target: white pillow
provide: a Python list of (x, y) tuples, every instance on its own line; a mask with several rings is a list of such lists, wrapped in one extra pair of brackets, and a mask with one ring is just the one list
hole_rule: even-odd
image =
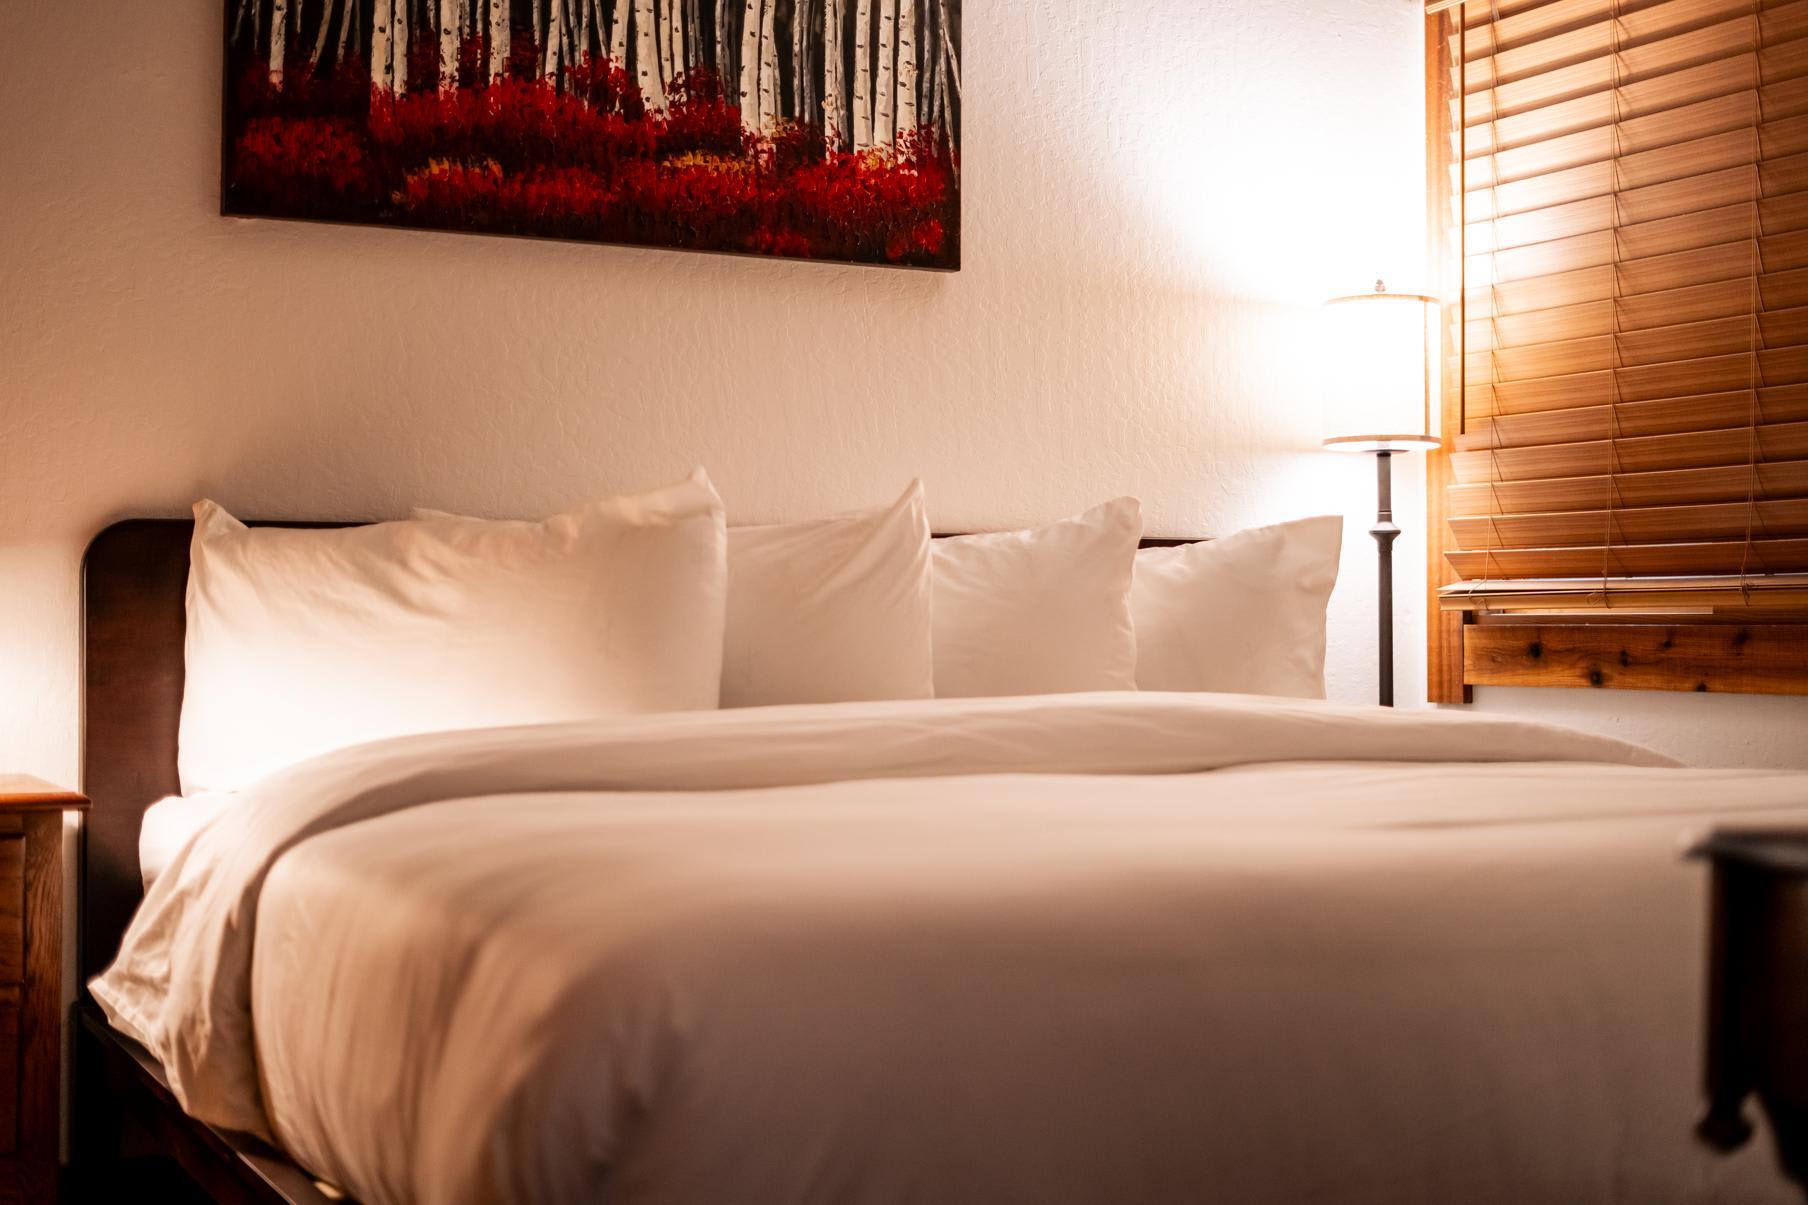
[(186, 680), (180, 726), (179, 769), (184, 794), (235, 789), (276, 769), (333, 749), (382, 738), (427, 731), (572, 720), (618, 713), (715, 708), (718, 702), (726, 580), (724, 510), (701, 469), (687, 481), (660, 490), (604, 501), (539, 523), (431, 519), (331, 530), (248, 528), (211, 501), (198, 503), (187, 599)]
[(1018, 695), (1135, 688), (1136, 640), (1128, 598), (1141, 530), (1140, 502), (1123, 497), (1070, 519), (1034, 530), (973, 535), (935, 541), (934, 641), (936, 694), (941, 697)]
[(930, 615), (929, 530), (922, 485), (914, 481), (894, 505), (841, 518), (777, 525), (734, 527), (728, 532), (728, 601), (721, 697), (723, 707), (933, 697)]
[(1324, 698), (1325, 621), (1328, 600), (1337, 578), (1342, 539), (1342, 517), (1324, 516), (1248, 530), (1210, 542), (1139, 552), (1131, 598), (1138, 638), (1137, 684), (1142, 690), (1227, 692), (1308, 698)]

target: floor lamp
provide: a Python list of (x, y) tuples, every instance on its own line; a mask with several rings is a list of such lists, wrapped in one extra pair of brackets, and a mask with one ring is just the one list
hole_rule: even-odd
[(1395, 455), (1438, 446), (1431, 405), (1429, 346), (1437, 298), (1421, 293), (1392, 292), (1378, 279), (1372, 291), (1329, 298), (1327, 305), (1336, 410), (1332, 428), (1342, 433), (1323, 440), (1328, 449), (1373, 454), (1377, 463), (1377, 519), (1370, 532), (1377, 542), (1379, 578), (1379, 701), (1382, 706), (1394, 706), (1393, 545), (1401, 531), (1393, 520), (1391, 462)]

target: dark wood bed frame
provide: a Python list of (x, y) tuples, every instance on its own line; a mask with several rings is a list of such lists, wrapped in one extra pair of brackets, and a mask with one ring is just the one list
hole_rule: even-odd
[(79, 1202), (175, 1197), (180, 1187), (147, 1187), (147, 1178), (169, 1173), (161, 1164), (171, 1159), (190, 1180), (221, 1205), (327, 1205), (332, 1201), (305, 1172), (257, 1139), (226, 1133), (187, 1116), (178, 1104), (157, 1061), (147, 1051), (109, 1026), (84, 986), (110, 964), (143, 894), (137, 844), (144, 810), (160, 798), (179, 793), (176, 752), (184, 674), (185, 598), (193, 523), (187, 520), (137, 519), (114, 523), (91, 541), (83, 561), (82, 778), (94, 806), (82, 828), (78, 870), (78, 998), (71, 1028), (74, 1041), (71, 1164), (64, 1197)]
[[(143, 894), (137, 847), (143, 812), (152, 802), (178, 792), (177, 739), (184, 678), (185, 598), (193, 523), (187, 520), (131, 518), (104, 529), (89, 545), (83, 563), (83, 790), (93, 803), (82, 830), (78, 885), (78, 963), (82, 987), (76, 1006), (72, 1163), (66, 1194), (71, 1200), (162, 1199), (145, 1181), (145, 1158), (171, 1159), (212, 1198), (227, 1205), (322, 1205), (338, 1199), (320, 1191), (313, 1178), (261, 1141), (217, 1130), (184, 1114), (157, 1063), (144, 1049), (109, 1027), (84, 985), (110, 964)], [(1181, 545), (1190, 539), (1144, 539), (1143, 547)], [(272, 525), (321, 528), (352, 524), (287, 522)]]

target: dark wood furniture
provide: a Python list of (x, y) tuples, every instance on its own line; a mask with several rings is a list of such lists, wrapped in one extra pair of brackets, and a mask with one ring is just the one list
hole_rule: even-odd
[(1774, 1134), (1782, 1169), (1808, 1190), (1808, 831), (1719, 831), (1695, 848), (1694, 854), (1710, 861), (1712, 867), (1705, 1076), (1706, 1112), (1697, 1129), (1701, 1139), (1722, 1152), (1740, 1148), (1754, 1132), (1745, 1114), (1746, 1101), (1755, 1094)]
[[(145, 808), (180, 789), (175, 754), (184, 676), (185, 601), (192, 522), (154, 519), (117, 522), (92, 540), (83, 563), (83, 783), (93, 806), (83, 826), (78, 883), (80, 983), (85, 984), (110, 964), (143, 894), (137, 841)], [(260, 1141), (203, 1124), (183, 1113), (154, 1057), (109, 1026), (84, 987), (76, 1007), (71, 1196), (80, 1202), (137, 1199), (178, 1200), (185, 1186), (169, 1175), (168, 1160), (221, 1205), (324, 1205), (336, 1199), (321, 1192), (311, 1177)]]
[(1683, 624), (1570, 622), (1545, 624), (1482, 616), (1463, 629), (1461, 663), (1464, 681), (1471, 686), (1565, 686), (1589, 688), (1792, 695), (1808, 694), (1808, 625), (1700, 621)]
[(67, 1196), (76, 1202), (149, 1201), (223, 1205), (325, 1205), (345, 1199), (324, 1193), (314, 1179), (280, 1153), (255, 1138), (221, 1131), (184, 1114), (158, 1062), (139, 1045), (110, 1028), (97, 1007), (85, 1001), (78, 1006), (75, 1163), (70, 1170)]
[[(192, 521), (131, 518), (104, 529), (90, 544), (83, 563), (83, 783), (93, 806), (84, 826), (79, 881), (80, 918), (79, 967), (83, 985), (109, 966), (143, 894), (137, 842), (146, 807), (178, 791), (177, 740), (184, 679), (185, 603)], [(323, 1194), (309, 1175), (257, 1140), (218, 1130), (183, 1114), (153, 1056), (109, 1026), (84, 989), (78, 1007), (72, 1180), (84, 1200), (145, 1199), (139, 1155), (167, 1156), (217, 1201), (234, 1205), (320, 1205), (338, 1198)], [(1187, 539), (1144, 539), (1143, 547), (1187, 545)], [(331, 527), (351, 524), (284, 522), (280, 526)]]
[(57, 1199), (60, 1125), (63, 901), (63, 812), (87, 808), (85, 797), (32, 777), (0, 775), (0, 1203), (23, 1202), (40, 1205)]

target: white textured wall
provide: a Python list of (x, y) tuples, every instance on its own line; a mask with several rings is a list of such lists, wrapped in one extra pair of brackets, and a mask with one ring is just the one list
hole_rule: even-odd
[(1793, 697), (1708, 695), (1687, 693), (1489, 688), (1477, 690), (1476, 709), (1505, 714), (1514, 714), (1600, 732), (1656, 748), (1693, 765), (1756, 768), (1808, 769), (1808, 699)]
[[(1401, 280), (1419, 269), (1422, 105), (1418, 0), (987, 0), (966, 13), (965, 272), (947, 276), (432, 234), (221, 219), (217, 214), (219, 0), (13, 0), (0, 50), (0, 765), (72, 781), (77, 768), (77, 567), (84, 543), (123, 514), (178, 514), (199, 494), (261, 516), (383, 517), (419, 503), (490, 513), (543, 513), (596, 493), (657, 483), (705, 463), (740, 521), (791, 517), (888, 500), (914, 474), (925, 478), (939, 527), (978, 529), (1053, 518), (1122, 492), (1142, 496), (1152, 533), (1206, 533), (1336, 508), (1354, 519), (1332, 626), (1332, 693), (1361, 700), (1372, 691), (1371, 465), (1324, 454), (1311, 330), (1319, 299), (1383, 272)], [(1752, 719), (1774, 740), (1808, 712), (1686, 697), (1651, 705), (1637, 735), (1672, 744)], [(1416, 535), (1402, 542), (1402, 695), (1420, 692), (1423, 558)], [(1417, 466), (1399, 484), (1408, 531), (1421, 530)]]

